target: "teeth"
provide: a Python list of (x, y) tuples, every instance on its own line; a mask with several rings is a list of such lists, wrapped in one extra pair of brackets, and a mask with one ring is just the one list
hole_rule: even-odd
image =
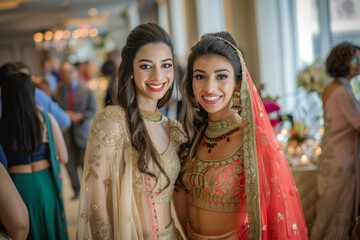
[(162, 84), (158, 85), (154, 85), (148, 84), (151, 88), (158, 89), (162, 87), (164, 85)]
[(220, 96), (206, 97), (204, 95), (204, 99), (208, 101), (214, 101), (219, 99), (220, 97)]

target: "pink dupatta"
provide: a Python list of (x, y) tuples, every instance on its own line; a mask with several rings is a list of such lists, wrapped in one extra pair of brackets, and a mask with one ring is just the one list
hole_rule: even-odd
[(248, 226), (248, 239), (308, 239), (308, 234), (299, 197), (295, 183), (287, 161), (283, 152), (278, 142), (274, 132), (262, 101), (246, 67), (240, 51), (232, 44), (226, 40), (219, 37), (217, 38), (234, 48), (239, 57), (242, 68), (241, 101), (242, 111), (239, 113), (243, 119), (244, 129), (244, 142), (243, 140), (244, 154), (245, 188), (239, 220), (239, 233), (244, 233), (244, 226)]

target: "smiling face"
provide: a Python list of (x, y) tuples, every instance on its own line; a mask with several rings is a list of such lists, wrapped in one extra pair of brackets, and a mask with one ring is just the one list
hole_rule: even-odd
[(134, 72), (133, 75), (137, 92), (137, 98), (140, 108), (149, 111), (155, 111), (158, 100), (161, 99), (172, 84), (174, 80), (174, 75), (173, 58), (171, 50), (165, 43), (152, 43), (143, 46), (139, 49), (135, 57), (133, 65)]
[(213, 121), (222, 120), (234, 113), (231, 108), (232, 101), (232, 97), (236, 84), (234, 70), (229, 60), (223, 56), (217, 55), (205, 55), (195, 59), (193, 66), (193, 80), (192, 84), (194, 95), (199, 104), (208, 112), (209, 119)]

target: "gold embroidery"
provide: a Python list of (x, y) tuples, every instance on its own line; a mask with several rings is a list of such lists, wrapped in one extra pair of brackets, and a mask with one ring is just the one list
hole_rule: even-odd
[(98, 179), (98, 175), (94, 169), (93, 166), (99, 167), (100, 165), (99, 161), (103, 158), (103, 156), (100, 150), (100, 144), (98, 144), (95, 149), (92, 155), (92, 156), (89, 160), (89, 168), (88, 173), (85, 179), (85, 183), (92, 175), (97, 179)]
[(107, 240), (113, 239), (111, 229), (109, 224), (109, 220), (104, 220), (104, 219), (100, 217), (95, 215), (91, 215), (91, 222), (93, 222), (92, 227), (93, 225), (92, 232), (96, 237), (96, 239)]
[(236, 212), (240, 210), (240, 197), (236, 196), (242, 191), (243, 187), (240, 183), (242, 179), (243, 167), (240, 165), (231, 165), (235, 162), (243, 163), (243, 152), (241, 146), (232, 156), (218, 161), (204, 161), (197, 159), (191, 170), (186, 173), (184, 177), (184, 181), (190, 193), (190, 203), (200, 208), (203, 208), (208, 210), (224, 212)]
[[(108, 146), (112, 146), (118, 143), (121, 148), (126, 146), (131, 143), (129, 138), (127, 133), (126, 135), (127, 130), (124, 117), (124, 111), (116, 106), (111, 106), (113, 107), (108, 107), (102, 111), (97, 114), (94, 119), (90, 132), (89, 139), (93, 138), (97, 138), (102, 145)], [(110, 121), (116, 124), (117, 128), (104, 128), (104, 121)]]
[[(183, 131), (181, 126), (176, 120), (169, 118), (170, 124), (170, 129), (169, 144), (167, 148), (164, 153), (160, 155), (160, 162), (167, 174), (170, 179), (170, 185), (160, 193), (160, 190), (164, 188), (167, 182), (166, 178), (160, 171), (157, 166), (154, 166), (153, 173), (158, 177), (158, 181), (150, 177), (149, 180), (150, 188), (152, 191), (150, 195), (149, 195), (156, 204), (162, 204), (171, 202), (172, 196), (173, 191), (175, 182), (180, 171), (180, 161), (178, 157), (179, 146), (185, 139)], [(133, 188), (135, 192), (143, 191), (143, 176), (139, 171), (137, 166), (138, 152), (133, 149)], [(137, 202), (139, 203), (142, 201), (138, 198)]]
[(244, 152), (244, 160), (245, 182), (245, 189), (244, 194), (246, 199), (247, 205), (249, 224), (250, 227), (249, 232), (249, 239), (256, 239), (260, 238), (261, 221), (260, 204), (260, 199), (257, 192), (259, 188), (258, 170), (257, 163), (257, 155), (256, 144), (255, 131), (254, 116), (252, 106), (252, 99), (251, 99), (249, 87), (246, 81), (243, 81), (241, 94), (242, 106), (243, 111), (241, 113), (241, 117), (243, 118), (244, 134), (243, 146)]

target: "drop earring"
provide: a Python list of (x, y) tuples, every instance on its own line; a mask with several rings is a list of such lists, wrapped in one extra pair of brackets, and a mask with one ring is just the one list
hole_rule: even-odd
[(241, 98), (240, 98), (241, 96), (240, 91), (234, 91), (232, 99), (232, 107), (230, 107), (234, 110), (235, 110), (240, 113), (242, 111), (241, 102)]

